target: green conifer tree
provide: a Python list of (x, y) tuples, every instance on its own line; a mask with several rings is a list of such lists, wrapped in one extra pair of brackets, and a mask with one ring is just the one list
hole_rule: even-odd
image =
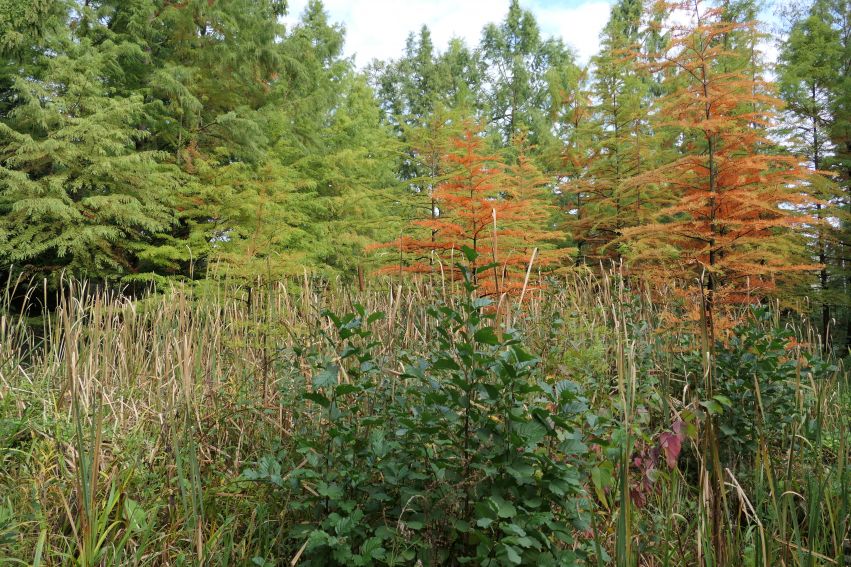
[(594, 70), (589, 96), (594, 103), (589, 109), (584, 127), (579, 133), (587, 137), (585, 170), (565, 186), (579, 206), (568, 225), (576, 240), (582, 243), (580, 260), (594, 264), (605, 259), (618, 261), (620, 255), (616, 246), (611, 244), (621, 237), (624, 229), (646, 223), (662, 203), (664, 197), (657, 185), (624, 183), (629, 179), (653, 167), (660, 158), (660, 136), (652, 130), (650, 108), (653, 77), (642, 62), (646, 54), (643, 46), (647, 30), (642, 27), (642, 4), (633, 0), (622, 0), (613, 7), (609, 21), (601, 34), (602, 51), (592, 59)]
[(115, 95), (110, 83), (122, 59), (139, 56), (138, 46), (126, 42), (95, 45), (85, 36), (73, 37), (67, 30), (54, 51), (44, 52), (38, 64), (42, 74), (17, 77), (11, 90), (15, 105), (0, 122), (0, 262), (5, 265), (14, 264), (31, 273), (48, 274), (67, 269), (77, 276), (108, 277), (133, 274), (156, 265), (156, 250), (160, 235), (170, 230), (175, 222), (175, 202), (181, 191), (181, 177), (163, 152), (138, 149), (150, 135), (144, 128), (144, 102), (141, 95)]
[[(786, 104), (786, 114), (793, 151), (806, 158), (816, 172), (827, 173), (828, 163), (833, 154), (833, 144), (830, 138), (830, 131), (834, 121), (832, 104), (834, 91), (840, 76), (841, 47), (838, 31), (831, 24), (827, 7), (824, 2), (819, 1), (811, 8), (810, 13), (794, 24), (783, 46), (778, 67), (780, 93)], [(813, 213), (820, 222), (812, 228), (811, 247), (821, 268), (817, 275), (816, 293), (809, 293), (820, 311), (820, 329), (826, 347), (831, 343), (833, 307), (847, 303), (840, 263), (835, 258), (842, 235), (837, 229), (842, 225), (840, 207), (842, 194), (837, 185), (828, 175), (818, 174), (812, 178), (811, 194), (816, 198)]]
[(530, 141), (534, 144), (545, 142), (551, 125), (548, 112), (553, 106), (549, 82), (575, 65), (573, 55), (560, 39), (542, 39), (538, 24), (531, 12), (520, 7), (518, 0), (512, 0), (505, 20), (499, 24), (489, 24), (483, 31), (479, 48), (484, 68), (484, 109), (493, 132), (498, 135), (501, 145), (509, 146), (515, 134), (522, 129), (528, 131)]

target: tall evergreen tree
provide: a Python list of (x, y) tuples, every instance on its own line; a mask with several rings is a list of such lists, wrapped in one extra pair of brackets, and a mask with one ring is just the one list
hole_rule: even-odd
[(595, 179), (591, 176), (590, 166), (598, 156), (598, 150), (595, 146), (594, 139), (598, 131), (593, 112), (593, 106), (586, 70), (576, 76), (576, 80), (564, 86), (559, 92), (561, 110), (555, 127), (561, 132), (565, 142), (555, 159), (548, 158), (558, 164), (555, 169), (560, 183), (558, 200), (564, 213), (563, 227), (576, 247), (577, 262), (583, 262), (592, 248), (596, 248), (596, 243), (589, 239), (587, 226), (593, 226), (592, 211), (587, 210), (594, 206), (590, 202), (595, 194)]
[[(839, 238), (838, 257), (835, 262), (845, 273), (844, 293), (846, 298), (851, 296), (851, 2), (847, 0), (831, 0), (827, 5), (830, 20), (838, 33), (840, 46), (839, 71), (831, 95), (831, 105), (833, 120), (830, 129), (830, 135), (834, 148), (834, 155), (827, 160), (828, 167), (839, 176), (837, 180), (843, 193), (842, 202), (843, 218)], [(851, 306), (847, 306), (844, 313), (845, 339), (845, 349), (851, 348)]]
[[(42, 51), (38, 74), (17, 77), (11, 90), (12, 108), (0, 122), (0, 263), (24, 266), (31, 272), (46, 273), (66, 268), (75, 274), (96, 277), (122, 276), (146, 269), (161, 236), (174, 226), (176, 200), (181, 190), (181, 177), (162, 151), (139, 149), (151, 135), (144, 128), (145, 102), (140, 94), (120, 95), (112, 86), (122, 60), (140, 56), (139, 46), (129, 42), (94, 44), (87, 35), (73, 34), (68, 29), (50, 50)], [(92, 29), (102, 23), (86, 23), (91, 14), (83, 9), (70, 23), (78, 30), (84, 25)]]
[(351, 62), (342, 56), (343, 29), (330, 23), (321, 2), (310, 1), (298, 24), (281, 40), (279, 58), (298, 63), (291, 67), (285, 66), (270, 84), (267, 104), (256, 113), (255, 123), (263, 125), (259, 135), (270, 142), (259, 150), (252, 161), (222, 160), (216, 155), (193, 162), (203, 174), (198, 189), (194, 231), (198, 243), (208, 242), (209, 256), (216, 260), (217, 273), (251, 278), (255, 274), (277, 277), (310, 269), (329, 275), (354, 273), (361, 265), (363, 247), (376, 239), (386, 239), (393, 226), (394, 205), (387, 189), (394, 187), (392, 138), (380, 121), (378, 106), (368, 85), (353, 71)]
[(542, 39), (539, 27), (532, 13), (520, 7), (518, 0), (511, 0), (507, 17), (499, 25), (489, 24), (483, 31), (480, 47), (482, 62), (487, 70), (485, 74), (486, 111), (491, 126), (499, 135), (503, 145), (509, 145), (515, 134), (525, 128), (528, 132), (532, 143), (538, 143), (550, 126), (548, 111), (553, 106), (549, 82), (561, 69), (575, 66), (572, 54), (559, 39)]
[(453, 38), (449, 43), (447, 49), (438, 56), (437, 69), (443, 105), (447, 108), (457, 110), (462, 116), (479, 116), (481, 112), (482, 101), (481, 94), (484, 78), (484, 70), (478, 53), (468, 48), (461, 39)]
[(399, 59), (386, 62), (374, 62), (368, 72), (378, 94), (386, 122), (392, 125), (402, 145), (398, 166), (400, 178), (410, 182), (415, 191), (421, 190), (417, 180), (429, 175), (429, 170), (417, 155), (417, 140), (424, 131), (433, 128), (436, 123), (445, 122), (448, 114), (463, 117), (470, 115), (476, 107), (475, 94), (478, 90), (478, 60), (459, 40), (453, 40), (445, 53), (439, 54), (432, 43), (430, 30), (424, 25), (418, 35), (410, 34), (407, 39), (404, 55)]
[[(826, 171), (834, 150), (830, 134), (834, 122), (833, 109), (833, 97), (840, 76), (841, 47), (838, 31), (831, 24), (828, 9), (824, 2), (819, 1), (814, 4), (809, 14), (795, 23), (782, 47), (778, 69), (780, 92), (786, 104), (786, 114), (790, 126), (793, 151), (805, 157), (816, 172)], [(822, 266), (818, 274), (817, 291), (812, 297), (820, 308), (820, 328), (826, 347), (830, 344), (832, 307), (847, 303), (843, 278), (836, 257), (841, 238), (836, 229), (841, 225), (837, 218), (841, 193), (835, 183), (825, 175), (819, 173), (812, 178), (813, 186), (810, 191), (816, 199), (814, 213), (819, 222), (813, 229), (812, 246), (818, 262)]]
[[(195, 230), (209, 219), (199, 216), (204, 193), (196, 173), (202, 162), (209, 168), (256, 160), (268, 142), (263, 132), (257, 111), (265, 104), (270, 82), (282, 67), (277, 41), (283, 29), (276, 19), (283, 14), (284, 3), (277, 0), (213, 2), (190, 0), (185, 2), (89, 0), (85, 2), (69, 1), (64, 20), (73, 41), (87, 46), (94, 52), (107, 54), (121, 48), (99, 71), (105, 98), (136, 100), (142, 105), (130, 115), (135, 122), (134, 145), (138, 155), (156, 155), (179, 166), (183, 170), (181, 191), (169, 190), (171, 215), (176, 219), (167, 230), (158, 232), (154, 244), (141, 251), (135, 277), (200, 273), (197, 263), (210, 251), (210, 237)], [(55, 51), (65, 54), (70, 43)]]
[(614, 242), (620, 238), (624, 229), (647, 222), (660, 205), (661, 194), (655, 184), (635, 185), (625, 181), (651, 168), (659, 157), (659, 136), (653, 136), (649, 120), (652, 77), (643, 62), (647, 54), (643, 47), (642, 11), (640, 2), (624, 0), (613, 6), (609, 21), (601, 34), (602, 52), (593, 58), (594, 74), (589, 97), (596, 103), (589, 109), (588, 122), (582, 132), (587, 138), (586, 143), (593, 149), (585, 164), (586, 170), (565, 187), (582, 206), (568, 225), (576, 239), (582, 243), (581, 259), (595, 263), (603, 259), (619, 259), (619, 254)]
[(44, 55), (45, 50), (53, 49), (63, 36), (62, 30), (65, 26), (69, 7), (67, 3), (54, 0), (0, 0), (0, 120), (4, 119), (16, 104), (19, 99), (15, 96), (15, 82), (18, 77), (38, 76), (42, 73), (41, 69), (47, 61)]

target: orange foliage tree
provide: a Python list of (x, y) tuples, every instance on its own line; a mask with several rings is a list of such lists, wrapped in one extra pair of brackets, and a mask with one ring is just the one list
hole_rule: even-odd
[(624, 230), (623, 240), (634, 264), (650, 277), (684, 284), (690, 291), (703, 290), (704, 296), (690, 304), (707, 307), (711, 317), (713, 307), (764, 297), (775, 289), (778, 275), (815, 268), (804, 259), (792, 228), (808, 221), (801, 211), (809, 200), (805, 190), (810, 173), (795, 157), (774, 154), (767, 132), (781, 103), (769, 94), (768, 86), (750, 67), (735, 62), (742, 54), (729, 49), (731, 35), (755, 33), (753, 23), (726, 22), (722, 9), (703, 7), (698, 1), (679, 4), (667, 4), (668, 11), (688, 14), (691, 23), (671, 26), (668, 45), (649, 62), (666, 76), (667, 95), (661, 99), (655, 113), (661, 127), (675, 129), (683, 154), (666, 164), (628, 180), (628, 186), (657, 185), (669, 191), (670, 204), (661, 208), (650, 222)]
[[(433, 196), (433, 208), (430, 217), (411, 221), (414, 228), (426, 229), (422, 237), (404, 236), (381, 247), (398, 251), (398, 263), (383, 269), (388, 273), (433, 273), (454, 281), (463, 277), (458, 265), (465, 263), (473, 283), (477, 285), (481, 294), (513, 293), (522, 287), (523, 276), (536, 248), (547, 248), (546, 239), (556, 239), (558, 234), (542, 229), (550, 213), (540, 197), (546, 194), (546, 180), (531, 162), (524, 151), (519, 151), (516, 165), (506, 166), (500, 156), (484, 153), (485, 141), (477, 128), (468, 125), (461, 136), (451, 141), (451, 150), (444, 157), (449, 176), (436, 187)], [(466, 247), (475, 252), (475, 259), (469, 262), (461, 250)], [(545, 253), (542, 261), (550, 261), (557, 254)]]

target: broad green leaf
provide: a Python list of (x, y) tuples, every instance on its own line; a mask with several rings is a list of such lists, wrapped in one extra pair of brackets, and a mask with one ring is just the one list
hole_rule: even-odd
[(331, 402), (327, 397), (320, 393), (316, 392), (306, 392), (302, 394), (303, 398), (314, 402), (324, 407), (329, 407)]
[(338, 384), (339, 366), (335, 363), (330, 363), (321, 371), (314, 376), (313, 381), (313, 386), (316, 388), (323, 388)]
[(492, 327), (483, 327), (474, 333), (474, 338), (478, 343), (490, 345), (496, 345), (500, 344), (500, 341)]

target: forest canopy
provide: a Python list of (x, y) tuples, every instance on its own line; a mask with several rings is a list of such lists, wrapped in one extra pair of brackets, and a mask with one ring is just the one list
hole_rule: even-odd
[[(545, 37), (532, 12), (512, 0), (504, 20), (485, 26), (476, 45), (458, 39), (436, 46), (428, 26), (410, 34), (402, 54), (358, 68), (344, 53), (345, 29), (330, 19), (320, 0), (311, 0), (294, 25), (283, 25), (288, 6), (283, 0), (149, 1), (1, 0), (0, 17), (0, 268), (7, 274), (56, 282), (61, 274), (110, 282), (161, 286), (208, 279), (278, 279), (307, 272), (324, 278), (426, 273), (452, 264), (464, 245), (500, 267), (482, 281), (490, 293), (511, 292), (534, 258), (538, 275), (615, 262), (658, 279), (689, 282), (700, 275), (722, 301), (776, 295), (810, 298), (814, 317), (848, 337), (851, 240), (848, 221), (851, 162), (851, 53), (847, 0), (823, 0), (770, 10), (750, 0), (682, 5), (618, 0), (601, 35), (599, 53), (585, 63), (561, 39)], [(775, 65), (761, 53), (772, 45), (779, 52)]]

